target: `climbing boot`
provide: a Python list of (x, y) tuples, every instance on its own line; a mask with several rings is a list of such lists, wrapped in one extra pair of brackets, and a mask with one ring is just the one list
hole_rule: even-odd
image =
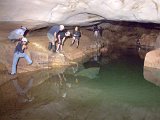
[(55, 52), (56, 52), (56, 45), (53, 45), (52, 47), (52, 51)]
[(52, 48), (52, 43), (50, 42), (49, 41), (48, 50), (51, 50)]

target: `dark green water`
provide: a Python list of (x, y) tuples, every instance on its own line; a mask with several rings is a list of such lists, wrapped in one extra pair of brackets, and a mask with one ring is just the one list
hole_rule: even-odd
[[(0, 94), (1, 96), (0, 102), (0, 107), (1, 119), (4, 120), (54, 120), (160, 120), (160, 87), (157, 86), (147, 81), (143, 77), (143, 61), (135, 56), (126, 56), (113, 61), (108, 64), (100, 66), (100, 70), (98, 76), (94, 79), (90, 79), (86, 77), (77, 77), (72, 74), (68, 74), (68, 69), (63, 73), (66, 77), (66, 81), (63, 79), (60, 83), (60, 78), (56, 75), (52, 75), (52, 73), (49, 73), (49, 79), (45, 81), (41, 84), (36, 86), (29, 89), (25, 96), (23, 95), (15, 95), (14, 91), (15, 91), (12, 81), (11, 81), (1, 88)], [(12, 97), (5, 98), (5, 93), (9, 94), (13, 92)], [(22, 102), (22, 98), (29, 98), (30, 101)], [(10, 88), (7, 92), (3, 90), (3, 87)], [(12, 112), (7, 113), (10, 109)], [(63, 77), (62, 73), (60, 77)]]
[(99, 77), (99, 78), (94, 80), (94, 83), (91, 83), (90, 87), (91, 86), (97, 87), (97, 88), (102, 90), (103, 91), (102, 93), (108, 101), (114, 102), (119, 104), (120, 102), (121, 104), (126, 103), (134, 106), (149, 107), (155, 107), (159, 108), (160, 106), (160, 87), (156, 86), (153, 84), (145, 80), (143, 76), (143, 61), (138, 58), (139, 57), (133, 56), (125, 56), (127, 57), (122, 57), (117, 60), (113, 61), (110, 63), (106, 65), (101, 66)]

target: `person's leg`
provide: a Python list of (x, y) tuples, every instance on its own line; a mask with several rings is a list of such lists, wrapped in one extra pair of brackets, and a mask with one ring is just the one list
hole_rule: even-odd
[(64, 40), (65, 39), (61, 40), (59, 44), (61, 45), (59, 46), (61, 51), (63, 50), (63, 44)]
[(16, 74), (17, 63), (19, 58), (19, 57), (18, 53), (14, 53), (13, 61), (12, 65), (12, 69), (11, 74)]
[(16, 80), (12, 80), (13, 84), (16, 89), (17, 93), (21, 95), (25, 95), (24, 94), (23, 88), (18, 84), (17, 78)]
[(60, 50), (63, 51), (63, 43), (65, 39), (62, 39), (60, 43)]
[(61, 43), (60, 48), (62, 52), (63, 50), (63, 45)]
[(66, 83), (67, 80), (63, 72), (62, 74), (63, 79)]
[(52, 48), (52, 42), (49, 42), (48, 46), (48, 50), (51, 50)]
[(77, 43), (77, 49), (79, 45), (79, 39), (76, 39)]
[(55, 52), (56, 52), (56, 42), (55, 44), (56, 40), (57, 39), (53, 38), (52, 45), (52, 51)]
[(24, 89), (23, 88), (24, 93), (26, 93), (31, 89), (33, 82), (33, 78), (30, 78), (28, 81), (28, 82)]
[(24, 52), (22, 57), (24, 57), (28, 63), (28, 64), (32, 64), (32, 61), (29, 56), (25, 53)]
[(51, 50), (52, 48), (52, 44), (54, 43), (52, 43), (54, 36), (49, 33), (47, 33), (47, 36), (49, 40), (48, 50)]
[(55, 43), (52, 47), (52, 52), (56, 52), (56, 45)]
[(64, 45), (65, 39), (62, 39), (61, 44)]
[(61, 73), (58, 73), (58, 75), (60, 82), (61, 87), (62, 86), (62, 82), (63, 80), (61, 76)]
[(70, 46), (72, 46), (73, 45), (75, 41), (75, 37), (73, 37), (72, 42)]
[(60, 43), (58, 43), (57, 47), (56, 52), (58, 52), (60, 47)]
[(57, 41), (56, 37), (56, 33), (55, 32), (53, 37), (52, 44), (52, 51), (55, 52), (56, 52), (56, 41)]

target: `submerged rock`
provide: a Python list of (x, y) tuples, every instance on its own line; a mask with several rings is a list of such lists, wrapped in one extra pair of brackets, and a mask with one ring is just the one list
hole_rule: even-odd
[(90, 67), (92, 68), (88, 68), (81, 71), (75, 74), (75, 76), (80, 76), (87, 77), (91, 79), (92, 79), (96, 78), (99, 73), (100, 67)]

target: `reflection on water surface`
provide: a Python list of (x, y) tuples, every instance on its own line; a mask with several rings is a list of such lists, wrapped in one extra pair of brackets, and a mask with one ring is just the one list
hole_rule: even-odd
[[(61, 119), (70, 120), (111, 120), (115, 119), (120, 120), (160, 120), (160, 88), (144, 80), (142, 72), (143, 62), (136, 57), (123, 57), (100, 67), (100, 70), (98, 75), (91, 80), (87, 75), (95, 75), (93, 71), (87, 71), (85, 68), (85, 76), (83, 72), (84, 68), (76, 65), (67, 68), (63, 68), (50, 70), (43, 70), (36, 73), (28, 73), (10, 81), (4, 84), (0, 88), (0, 108), (1, 120), (52, 120), (50, 119), (58, 120), (63, 120)], [(84, 75), (78, 75), (78, 72)]]

